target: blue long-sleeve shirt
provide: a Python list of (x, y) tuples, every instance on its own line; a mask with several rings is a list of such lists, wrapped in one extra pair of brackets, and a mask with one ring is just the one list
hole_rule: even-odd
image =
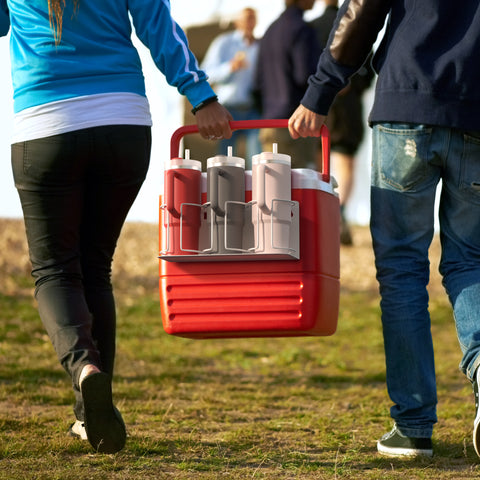
[(480, 64), (477, 59), (480, 46), (480, 2), (471, 0), (458, 3), (446, 0), (345, 0), (341, 6), (326, 47), (319, 60), (316, 74), (310, 78), (308, 88), (301, 102), (304, 106), (317, 113), (326, 115), (337, 92), (347, 84), (349, 78), (364, 62), (388, 16), (388, 21), (382, 41), (374, 57), (373, 65), (378, 75), (374, 103), (370, 116), (370, 122), (400, 122), (426, 124), (473, 130), (480, 130)]
[(14, 109), (16, 113), (30, 107), (87, 95), (121, 92), (133, 93), (145, 96), (144, 80), (140, 59), (131, 39), (132, 21), (138, 37), (149, 49), (155, 63), (170, 85), (177, 87), (180, 94), (184, 94), (193, 106), (214, 95), (205, 74), (198, 66), (195, 58), (189, 49), (184, 31), (171, 19), (169, 0), (98, 0), (79, 3), (78, 9), (74, 11), (73, 1), (67, 1), (63, 17), (62, 41), (56, 46), (49, 20), (47, 0), (0, 0), (0, 35), (11, 33), (10, 44), (14, 98)]

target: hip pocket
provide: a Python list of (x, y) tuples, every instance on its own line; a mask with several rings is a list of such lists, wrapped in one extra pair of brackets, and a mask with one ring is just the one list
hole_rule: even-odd
[(372, 176), (372, 184), (376, 186), (401, 191), (413, 191), (424, 181), (428, 174), (428, 159), (432, 132), (430, 128), (420, 125), (396, 124), (378, 124), (374, 126), (373, 134), (374, 162)]

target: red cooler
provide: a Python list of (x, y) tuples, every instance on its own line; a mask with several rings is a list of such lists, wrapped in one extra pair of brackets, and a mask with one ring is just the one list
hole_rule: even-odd
[[(328, 129), (322, 127), (323, 173), (308, 169), (292, 169), (291, 174), (291, 194), (294, 237), (292, 254), (259, 254), (247, 251), (227, 255), (201, 254), (174, 256), (164, 252), (166, 234), (163, 218), (165, 208), (160, 197), (160, 257), (159, 276), (160, 298), (163, 327), (168, 334), (192, 338), (277, 337), (302, 336), (327, 336), (335, 333), (337, 325), (340, 287), (339, 236), (340, 217), (338, 196), (334, 191), (334, 180), (330, 177)], [(231, 121), (232, 129), (259, 128), (287, 128), (287, 120)], [(172, 137), (170, 158), (177, 158), (180, 139), (186, 134), (198, 132), (197, 126), (190, 125), (177, 130)], [(246, 203), (251, 201), (251, 175), (246, 172)]]

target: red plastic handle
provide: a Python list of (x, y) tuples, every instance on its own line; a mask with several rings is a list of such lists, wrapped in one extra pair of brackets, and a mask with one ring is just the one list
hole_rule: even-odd
[[(272, 128), (288, 128), (288, 119), (260, 119), (256, 120), (231, 121), (230, 126), (232, 130), (247, 129)], [(330, 138), (328, 128), (323, 124), (320, 132), (321, 136), (322, 152), (322, 179), (329, 184), (330, 181)], [(181, 139), (188, 134), (198, 133), (198, 126), (194, 124), (179, 127), (172, 135), (170, 145), (170, 158), (178, 158), (179, 154), (179, 147)]]

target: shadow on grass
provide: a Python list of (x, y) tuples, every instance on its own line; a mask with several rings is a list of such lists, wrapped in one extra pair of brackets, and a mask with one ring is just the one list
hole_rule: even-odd
[[(287, 451), (264, 448), (260, 445), (252, 446), (252, 442), (215, 442), (183, 440), (179, 439), (153, 442), (134, 436), (129, 442), (125, 455), (133, 455), (146, 461), (154, 459), (180, 470), (201, 471), (228, 471), (236, 469), (260, 470), (275, 469), (302, 472), (328, 471), (335, 472), (345, 471), (352, 475), (369, 470), (384, 471), (405, 471), (408, 478), (436, 478), (425, 474), (424, 472), (465, 473), (480, 472), (480, 466), (476, 464), (479, 460), (471, 448), (466, 453), (461, 446), (436, 441), (434, 447), (436, 452), (433, 458), (423, 457), (406, 458), (401, 459), (381, 456), (377, 453), (375, 445), (362, 447), (354, 450), (348, 450), (336, 447), (318, 448), (307, 448), (302, 451)], [(421, 477), (408, 476), (410, 471), (424, 473)], [(465, 476), (447, 478), (478, 478)], [(347, 478), (360, 478), (358, 475)]]
[[(357, 375), (332, 375), (320, 374), (310, 375), (275, 373), (262, 373), (242, 372), (237, 377), (235, 382), (239, 389), (244, 385), (256, 383), (264, 388), (278, 385), (292, 386), (296, 384), (311, 387), (321, 386), (322, 390), (330, 390), (347, 389), (354, 385), (360, 386), (381, 387), (385, 386), (385, 374), (381, 372), (375, 374)], [(196, 365), (194, 369), (189, 370), (179, 369), (173, 369), (169, 371), (163, 371), (157, 375), (142, 375), (128, 376), (116, 375), (116, 382), (133, 383), (142, 383), (146, 382), (156, 385), (161, 385), (166, 382), (171, 383), (180, 382), (194, 385), (215, 383), (221, 385), (227, 385), (232, 383), (232, 376), (236, 374), (222, 369), (212, 368), (203, 371)]]

